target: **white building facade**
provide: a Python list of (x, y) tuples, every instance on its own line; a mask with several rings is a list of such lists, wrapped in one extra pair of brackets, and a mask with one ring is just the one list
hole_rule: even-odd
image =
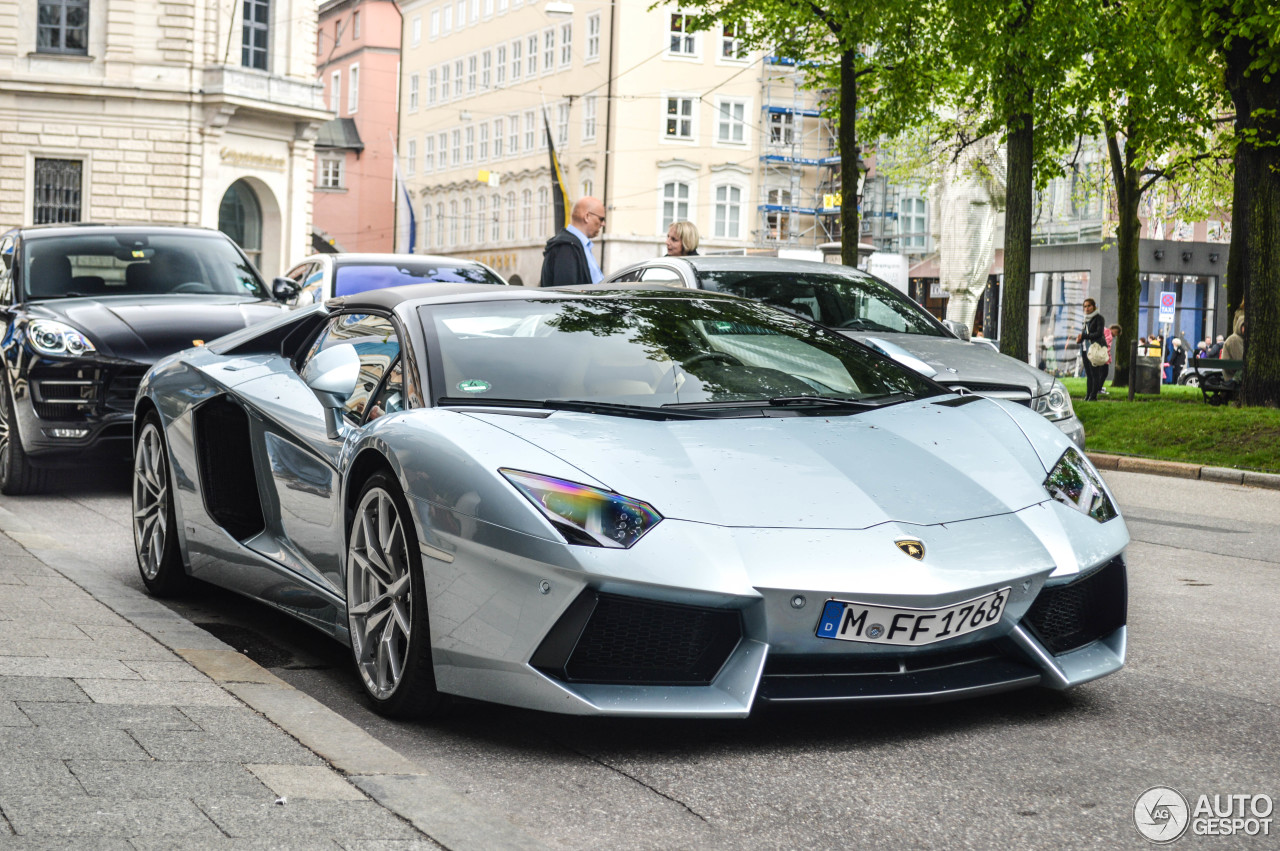
[(663, 238), (671, 221), (692, 220), (701, 232), (701, 253), (817, 245), (824, 241), (815, 207), (822, 170), (817, 160), (829, 147), (799, 154), (802, 140), (820, 138), (814, 94), (796, 89), (793, 69), (778, 70), (760, 54), (744, 51), (732, 26), (691, 33), (690, 19), (673, 6), (650, 11), (647, 0), (540, 5), (520, 0), (401, 0), (403, 30), (398, 157), (413, 199), (420, 252), (465, 256), (487, 262), (514, 282), (537, 286), (545, 242), (553, 234), (550, 163), (545, 125), (549, 125), (570, 201), (591, 194), (606, 205), (608, 224), (595, 246), (605, 273), (665, 252)]
[(0, 228), (57, 221), (169, 223), (218, 227), (234, 237), (269, 279), (308, 249), (315, 135), (320, 124), (328, 118), (315, 77), (316, 9), (308, 0), (174, 0), (161, 5), (131, 0), (0, 0)]

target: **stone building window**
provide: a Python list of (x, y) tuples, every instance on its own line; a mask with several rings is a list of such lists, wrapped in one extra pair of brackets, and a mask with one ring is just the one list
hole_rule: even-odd
[(36, 159), (34, 165), (34, 224), (77, 222), (81, 221), (81, 192), (83, 163), (78, 160), (50, 159)]
[(270, 13), (269, 0), (243, 0), (242, 66), (268, 71), (268, 40)]
[(319, 186), (324, 189), (339, 189), (344, 188), (344, 156), (337, 156), (327, 155), (319, 158), (319, 169), (320, 173)]
[(87, 54), (88, 0), (41, 0), (38, 4), (37, 39), (37, 52)]

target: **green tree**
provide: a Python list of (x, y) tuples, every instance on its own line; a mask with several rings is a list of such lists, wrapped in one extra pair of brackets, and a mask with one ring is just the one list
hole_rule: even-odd
[(901, 124), (928, 111), (927, 82), (917, 75), (903, 75), (890, 86), (900, 65), (915, 67), (910, 60), (926, 38), (926, 20), (910, 0), (872, 0), (856, 4), (848, 0), (832, 3), (815, 0), (688, 0), (681, 8), (696, 11), (695, 26), (706, 30), (721, 22), (741, 25), (745, 44), (802, 64), (810, 87), (833, 91), (825, 112), (836, 123), (843, 202), (841, 206), (842, 263), (856, 265), (860, 231), (858, 207), (854, 199), (860, 178), (859, 165), (861, 151), (857, 122), (867, 113), (859, 98), (865, 93), (883, 104), (883, 111)]
[(1232, 214), (1232, 242), (1227, 274), (1229, 310), (1247, 309), (1246, 366), (1241, 398), (1244, 405), (1280, 407), (1280, 78), (1280, 6), (1273, 0), (1168, 0), (1161, 23), (1169, 38), (1170, 51), (1176, 60), (1199, 64), (1218, 73), (1234, 107), (1235, 169)]
[(1116, 321), (1123, 327), (1115, 348), (1115, 385), (1124, 386), (1128, 383), (1130, 344), (1138, 330), (1141, 287), (1138, 250), (1140, 235), (1139, 209), (1145, 194), (1160, 180), (1185, 182), (1198, 179), (1211, 186), (1195, 168), (1222, 151), (1215, 120), (1227, 107), (1203, 65), (1177, 60), (1151, 30), (1151, 22), (1164, 6), (1163, 0), (1126, 0), (1100, 6), (1094, 17), (1091, 57), (1073, 82), (1079, 109), (1093, 118), (1107, 150), (1117, 223), (1116, 238), (1118, 261)]
[(981, 115), (971, 133), (976, 137), (999, 133), (1006, 144), (1007, 168), (1003, 289), (1000, 328), (1000, 351), (1024, 361), (1028, 358), (1028, 306), (1031, 270), (1031, 245), (1035, 189), (1061, 172), (1062, 154), (1086, 127), (1085, 117), (1070, 104), (1068, 81), (1084, 65), (1097, 0), (1010, 0), (1002, 4), (983, 0), (941, 0), (932, 13), (945, 21), (944, 36), (933, 44), (937, 55), (927, 62), (945, 62), (955, 69), (948, 94), (958, 114)]

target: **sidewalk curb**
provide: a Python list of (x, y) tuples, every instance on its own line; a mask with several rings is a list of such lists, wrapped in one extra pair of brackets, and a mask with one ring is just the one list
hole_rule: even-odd
[(283, 680), (141, 591), (122, 585), (82, 556), (70, 550), (10, 512), (0, 509), (0, 532), (16, 542), (37, 559), (205, 675), (227, 693), (261, 715), (331, 765), (373, 801), (413, 825), (427, 837), (453, 851), (488, 851), (492, 849), (544, 849), (548, 847), (502, 814), (475, 803), (453, 791), (351, 721)]
[(1130, 456), (1087, 452), (1088, 457), (1097, 469), (1150, 474), (1280, 490), (1280, 474), (1275, 474), (1185, 463)]

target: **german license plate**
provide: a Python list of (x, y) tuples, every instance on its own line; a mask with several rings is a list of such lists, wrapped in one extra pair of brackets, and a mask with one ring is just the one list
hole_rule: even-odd
[(931, 609), (877, 606), (833, 599), (826, 602), (816, 633), (820, 638), (904, 646), (920, 646), (968, 634), (999, 624), (1011, 589), (1007, 587), (986, 595), (946, 607)]

